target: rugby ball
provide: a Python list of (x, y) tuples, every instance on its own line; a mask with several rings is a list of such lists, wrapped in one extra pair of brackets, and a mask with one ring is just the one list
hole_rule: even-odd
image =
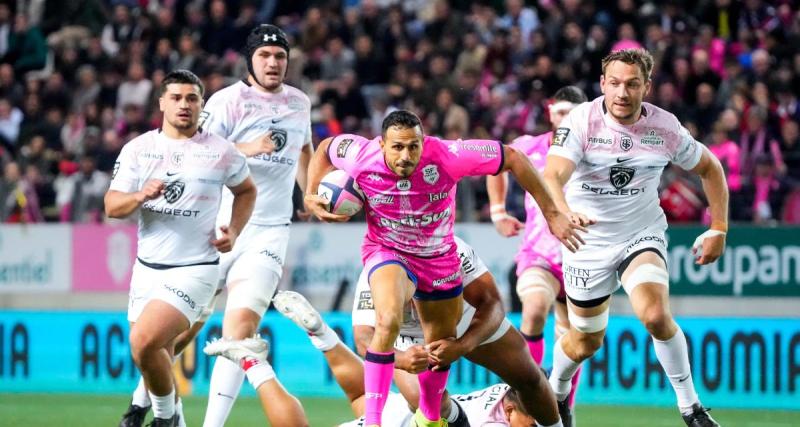
[(364, 199), (364, 195), (355, 180), (343, 170), (334, 170), (324, 176), (318, 188), (318, 196), (328, 201), (328, 209), (331, 213), (349, 216), (353, 216), (363, 208)]

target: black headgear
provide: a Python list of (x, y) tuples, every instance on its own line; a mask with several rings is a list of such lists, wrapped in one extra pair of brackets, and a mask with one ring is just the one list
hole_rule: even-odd
[(261, 24), (251, 30), (250, 34), (248, 35), (245, 47), (245, 52), (247, 56), (247, 65), (249, 73), (255, 76), (252, 63), (252, 55), (257, 49), (263, 46), (277, 46), (283, 48), (288, 55), (290, 51), (288, 40), (286, 35), (279, 27), (269, 24)]

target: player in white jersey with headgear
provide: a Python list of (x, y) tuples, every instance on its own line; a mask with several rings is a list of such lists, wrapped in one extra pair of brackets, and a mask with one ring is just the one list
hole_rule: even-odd
[[(340, 425), (340, 427), (365, 427), (364, 413), (365, 409), (364, 373), (363, 361), (346, 346), (302, 295), (289, 291), (277, 292), (273, 302), (279, 312), (293, 321), (307, 333), (313, 345), (322, 352), (337, 382), (348, 398), (354, 414), (360, 418)], [(500, 383), (466, 394), (453, 394), (448, 400), (451, 406), (459, 409), (458, 421), (449, 425), (456, 426), (493, 426), (528, 427), (534, 425), (535, 420), (526, 410), (519, 392), (508, 385)], [(270, 424), (275, 426), (300, 427), (308, 425), (308, 421), (297, 399), (287, 392), (272, 373), (251, 379), (251, 384), (256, 390)], [(204, 350), (208, 355), (220, 355), (250, 370), (257, 366), (270, 367), (267, 360), (268, 346), (264, 340), (255, 338), (234, 341), (223, 338), (207, 344)], [(411, 425), (414, 414), (409, 408), (417, 405), (413, 397), (407, 401), (403, 394), (390, 392), (380, 421), (383, 427), (406, 427)], [(518, 340), (517, 353), (525, 357), (533, 368), (533, 363), (527, 353), (522, 339), (516, 330), (504, 321), (494, 331), (503, 335), (502, 339), (490, 338), (485, 341), (498, 342), (505, 339), (512, 333), (517, 335)], [(424, 350), (417, 349), (414, 365), (421, 365), (418, 371), (424, 370), (428, 354)], [(501, 361), (504, 353), (487, 348), (487, 354), (494, 351), (500, 366), (509, 360)], [(398, 386), (414, 388), (415, 382), (404, 381)], [(406, 330), (421, 337), (421, 330), (418, 325), (414, 330)], [(476, 266), (474, 272), (480, 272), (480, 266)], [(404, 343), (418, 340), (411, 338)]]
[(656, 354), (676, 393), (679, 408), (687, 425), (695, 427), (718, 426), (699, 401), (693, 384), (685, 336), (673, 319), (669, 307), (669, 277), (666, 266), (666, 218), (659, 204), (658, 187), (664, 168), (671, 163), (699, 175), (709, 204), (712, 220), (710, 229), (699, 236), (694, 245), (697, 264), (713, 263), (723, 253), (727, 228), (728, 192), (723, 170), (718, 160), (682, 126), (673, 114), (643, 101), (651, 86), (652, 56), (644, 50), (630, 49), (611, 53), (603, 60), (600, 84), (603, 96), (576, 108), (560, 123), (549, 151), (544, 176), (562, 211), (569, 212), (573, 222), (585, 224), (596, 221), (584, 236), (586, 244), (574, 253), (563, 250), (563, 269), (571, 328), (554, 346), (554, 367), (549, 381), (559, 400), (563, 419), (569, 410), (564, 402), (570, 390), (570, 380), (582, 361), (590, 357), (601, 347), (608, 320), (610, 296), (621, 284), (628, 295), (634, 311), (653, 338)]
[[(301, 189), (305, 189), (307, 165), (312, 154), (310, 114), (310, 100), (299, 90), (284, 83), (290, 52), (287, 36), (277, 26), (264, 24), (253, 28), (246, 41), (245, 52), (249, 74), (247, 78), (217, 92), (210, 98), (202, 115), (201, 122), (204, 128), (229, 140), (245, 155), (258, 191), (254, 212), (233, 252), (222, 257), (220, 267), (221, 282), (225, 282), (228, 292), (222, 331), (223, 336), (241, 339), (255, 334), (281, 278), (288, 242), (293, 209), (292, 196), (296, 179)], [(221, 358), (215, 363), (210, 381), (209, 399), (204, 426), (223, 426), (246, 375), (239, 366)], [(226, 210), (220, 213), (220, 222), (226, 221)]]
[[(179, 423), (175, 410), (174, 380), (171, 368), (175, 339), (191, 327), (210, 303), (217, 287), (219, 252), (229, 252), (252, 212), (256, 191), (244, 157), (223, 138), (198, 128), (198, 118), (203, 105), (203, 85), (190, 71), (178, 70), (166, 75), (160, 87), (159, 105), (164, 117), (162, 128), (145, 133), (124, 146), (115, 165), (111, 184), (104, 201), (107, 216), (121, 219), (139, 210), (137, 259), (133, 269), (127, 318), (131, 324), (130, 345), (132, 356), (148, 387), (154, 415), (153, 426), (171, 426)], [(215, 222), (220, 206), (223, 187), (230, 188), (234, 199), (230, 221), (220, 227), (220, 235), (215, 237)]]

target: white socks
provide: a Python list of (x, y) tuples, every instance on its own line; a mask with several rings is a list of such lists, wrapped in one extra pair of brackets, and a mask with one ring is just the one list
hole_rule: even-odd
[(183, 408), (182, 401), (180, 397), (178, 397), (177, 401), (175, 404), (175, 414), (177, 414), (179, 418), (178, 419), (178, 427), (187, 427), (184, 414), (183, 413)]
[(132, 395), (132, 404), (141, 407), (146, 407), (151, 406), (151, 401), (142, 376), (140, 375), (138, 384)]
[(452, 397), (450, 397), (451, 402), (450, 409), (451, 407), (450, 412), (446, 419), (448, 423), (452, 423), (456, 421), (457, 420), (460, 413), (460, 410), (458, 405)]
[(322, 330), (314, 334), (309, 334), (309, 338), (314, 346), (319, 350), (324, 352), (333, 349), (341, 340), (334, 330), (330, 328), (327, 324), (323, 324)]
[(175, 390), (173, 389), (167, 396), (157, 396), (151, 393), (150, 394), (150, 399), (152, 403), (152, 407), (153, 413), (156, 418), (168, 419), (172, 418), (175, 412)]
[(564, 401), (571, 390), (571, 380), (581, 364), (574, 361), (567, 356), (564, 352), (561, 345), (563, 336), (557, 340), (553, 350), (553, 368), (549, 380), (552, 389), (558, 401)]
[(693, 404), (699, 402), (694, 386), (689, 363), (688, 352), (685, 336), (682, 330), (679, 327), (677, 333), (671, 338), (665, 341), (661, 341), (653, 338), (656, 355), (659, 361), (667, 375), (675, 391), (677, 397), (678, 405), (682, 413), (686, 414), (691, 413), (691, 408)]
[(237, 397), (245, 376), (245, 372), (235, 363), (223, 357), (217, 357), (212, 372), (209, 388), (209, 398), (203, 426), (206, 427), (218, 427), (223, 426), (228, 416)]

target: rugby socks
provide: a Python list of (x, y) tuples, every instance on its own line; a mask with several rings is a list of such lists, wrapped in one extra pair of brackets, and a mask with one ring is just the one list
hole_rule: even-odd
[(175, 405), (175, 412), (178, 416), (178, 427), (187, 427), (185, 420), (185, 417), (183, 411), (182, 399), (179, 396)]
[(237, 397), (245, 376), (245, 372), (235, 363), (223, 357), (217, 357), (212, 372), (209, 388), (209, 398), (203, 426), (210, 427), (222, 426), (227, 418)]
[(429, 369), (417, 375), (420, 388), (419, 403), (419, 411), (429, 420), (440, 420), (440, 416), (442, 395), (446, 387), (447, 381), (449, 374), (449, 366), (441, 371), (433, 371)]
[(653, 338), (656, 356), (665, 371), (676, 394), (679, 408), (683, 414), (688, 414), (692, 413), (692, 405), (699, 402), (693, 383), (688, 355), (688, 350), (685, 335), (679, 326), (677, 333), (670, 339), (663, 341)]
[(375, 352), (367, 350), (364, 364), (365, 398), (365, 426), (382, 425), (381, 417), (388, 395), (394, 369), (394, 352)]
[(447, 422), (451, 424), (457, 421), (461, 412), (459, 404), (451, 397), (450, 398), (451, 403), (450, 408), (450, 412), (446, 418)]
[(529, 335), (522, 333), (522, 334), (526, 341), (530, 353), (537, 365), (541, 366), (545, 353), (545, 342), (543, 334), (535, 335)]
[(140, 375), (138, 384), (132, 395), (132, 400), (131, 404), (136, 405), (140, 407), (147, 407), (151, 406), (151, 402), (149, 396), (148, 391), (145, 385), (143, 377)]
[(580, 367), (580, 363), (574, 361), (565, 354), (561, 345), (563, 337), (558, 339), (554, 347), (553, 354), (553, 369), (549, 379), (551, 387), (558, 401), (564, 401), (570, 392), (572, 378)]
[(242, 358), (242, 367), (250, 383), (254, 389), (256, 389), (265, 382), (275, 378), (275, 373), (269, 362), (250, 357)]
[(573, 376), (571, 382), (572, 387), (568, 396), (568, 404), (570, 408), (574, 408), (576, 391), (579, 385), (579, 381), (582, 370), (582, 364), (581, 364)]
[(341, 342), (339, 337), (334, 330), (333, 330), (324, 322), (321, 330), (315, 333), (309, 333), (309, 338), (313, 346), (321, 351), (325, 352), (332, 349)]
[(171, 419), (175, 413), (175, 390), (173, 389), (168, 395), (162, 396), (157, 396), (151, 393), (150, 394), (150, 399), (152, 403), (152, 408), (154, 417), (164, 419)]

